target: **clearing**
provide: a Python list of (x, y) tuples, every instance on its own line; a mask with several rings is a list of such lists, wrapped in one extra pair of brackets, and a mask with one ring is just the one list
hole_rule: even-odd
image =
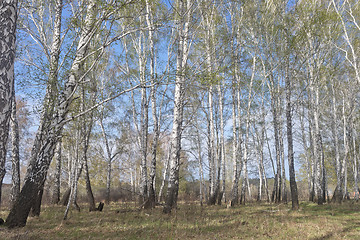
[[(239, 206), (229, 209), (224, 206), (200, 206), (195, 203), (190, 204), (180, 203), (177, 210), (170, 215), (163, 214), (161, 207), (151, 210), (137, 211), (133, 203), (114, 203), (109, 206), (105, 206), (103, 212), (88, 212), (85, 204), (80, 212), (72, 210), (67, 221), (62, 221), (64, 206), (43, 206), (41, 217), (28, 219), (27, 227), (9, 230), (5, 226), (0, 226), (0, 239), (103, 239), (244, 239), (360, 239), (360, 202), (347, 202), (341, 205), (330, 205), (326, 204), (322, 206), (302, 201), (300, 211), (290, 211), (291, 204), (282, 204), (278, 205), (261, 203), (250, 203), (244, 206)], [(0, 217), (5, 218), (8, 212), (0, 210)]]

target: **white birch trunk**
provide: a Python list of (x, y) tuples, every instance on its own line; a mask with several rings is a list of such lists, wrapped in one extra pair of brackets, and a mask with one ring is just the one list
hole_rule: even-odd
[(58, 204), (60, 200), (60, 195), (61, 177), (61, 171), (62, 155), (61, 157), (62, 151), (62, 139), (60, 138), (57, 144), (54, 157), (56, 162), (55, 173), (55, 177), (53, 189), (52, 203), (54, 204)]
[[(292, 116), (293, 110), (291, 98), (292, 92), (292, 84), (289, 66), (290, 63), (288, 58), (287, 60), (286, 73), (285, 81), (286, 95), (286, 125), (287, 131), (288, 153), (288, 161), (289, 169), (290, 185), (292, 205), (292, 210), (299, 210), (298, 192), (295, 175), (294, 151), (293, 148), (293, 136), (292, 125), (293, 127)], [(284, 177), (285, 176), (285, 172), (283, 172)]]
[(309, 150), (309, 148), (306, 140), (305, 125), (304, 121), (305, 115), (305, 108), (303, 105), (302, 109), (302, 113), (300, 115), (300, 122), (301, 132), (301, 136), (303, 147), (306, 164), (306, 172), (307, 176), (308, 188), (309, 196), (311, 195), (312, 189), (312, 180), (311, 182), (312, 177), (311, 164), (311, 159), (308, 152)]
[(209, 164), (209, 177), (210, 191), (209, 191), (211, 204), (215, 204), (216, 198), (216, 177), (215, 160), (216, 156), (215, 155), (215, 128), (214, 124), (213, 107), (213, 87), (214, 86), (210, 85), (208, 95), (209, 120), (209, 128), (210, 132), (209, 141), (209, 152), (208, 156)]
[(256, 127), (256, 125), (254, 122), (254, 128), (255, 134), (252, 134), (254, 145), (256, 149), (255, 154), (255, 155), (257, 162), (257, 168), (258, 174), (259, 184), (257, 188), (257, 197), (256, 201), (260, 202), (262, 200), (262, 196), (263, 178), (262, 169), (261, 165), (262, 157), (261, 144)]
[(209, 83), (208, 98), (209, 124), (210, 135), (209, 146), (209, 154), (208, 158), (209, 164), (209, 179), (210, 189), (209, 193), (210, 193), (209, 204), (215, 204), (217, 192), (216, 191), (216, 176), (215, 161), (216, 157), (215, 140), (215, 129), (214, 121), (213, 89), (213, 85), (212, 81), (213, 73), (211, 49), (210, 47), (211, 45), (210, 20), (204, 17), (203, 21), (207, 22), (205, 23), (206, 32), (205, 36), (206, 46), (207, 68), (208, 79)]
[[(312, 190), (310, 194), (310, 200), (315, 202), (315, 196), (318, 196), (319, 187), (318, 176), (318, 170), (317, 172), (319, 159), (318, 142), (318, 134), (317, 130), (316, 125), (318, 125), (317, 118), (317, 113), (314, 113), (317, 111), (316, 104), (316, 94), (314, 89), (314, 85), (316, 85), (314, 77), (314, 61), (312, 56), (308, 59), (309, 76), (309, 85), (308, 89), (309, 101), (309, 107), (310, 111), (308, 112), (309, 116), (309, 130), (310, 142), (312, 162), (311, 161), (312, 179)], [(312, 47), (311, 40), (309, 40), (310, 49)]]
[[(220, 194), (222, 194), (222, 197), (221, 197), (224, 202), (226, 202), (226, 196), (225, 192), (226, 188), (225, 182), (226, 184), (226, 171), (225, 166), (226, 168), (225, 155), (225, 146), (224, 127), (224, 112), (223, 114), (224, 103), (222, 87), (223, 87), (221, 83), (219, 83), (218, 86), (219, 105), (220, 117), (220, 157), (221, 157), (219, 165), (221, 165), (222, 177), (221, 175), (222, 182), (222, 186)], [(220, 178), (220, 177), (221, 176), (217, 177)]]
[[(145, 69), (146, 63), (145, 56), (146, 56), (145, 52), (146, 50), (144, 46), (144, 32), (140, 31), (138, 46), (139, 52), (139, 71), (140, 83), (142, 84), (141, 93), (141, 102), (140, 125), (140, 148), (141, 153), (140, 174), (140, 184), (139, 188), (140, 192), (139, 201), (140, 205), (141, 205), (148, 200), (148, 194), (147, 163), (147, 153), (148, 131), (148, 112), (147, 91), (145, 85), (146, 80), (145, 77)], [(142, 22), (142, 17), (140, 17), (140, 25)]]
[(177, 44), (176, 73), (175, 82), (173, 123), (172, 130), (171, 150), (169, 182), (168, 185), (166, 201), (163, 211), (166, 213), (170, 213), (173, 208), (176, 207), (178, 194), (179, 182), (180, 155), (181, 151), (181, 141), (183, 118), (183, 113), (185, 97), (184, 85), (185, 85), (185, 73), (190, 45), (189, 34), (189, 28), (192, 11), (193, 0), (188, 0), (186, 1), (178, 1), (177, 17), (178, 19), (176, 25), (178, 33)]
[(354, 197), (357, 202), (359, 199), (359, 193), (358, 178), (359, 174), (358, 173), (358, 151), (356, 139), (357, 139), (357, 133), (355, 128), (355, 124), (353, 120), (352, 121), (351, 125), (352, 131), (352, 146), (353, 156), (353, 160), (354, 166), (353, 164), (354, 182)]
[(324, 190), (322, 186), (322, 162), (321, 158), (322, 154), (321, 141), (320, 129), (319, 120), (319, 112), (318, 108), (319, 104), (319, 88), (316, 83), (315, 89), (315, 93), (314, 112), (314, 125), (315, 135), (314, 142), (315, 164), (316, 172), (317, 192), (318, 204), (322, 204), (324, 201), (323, 196), (323, 192)]
[(6, 149), (9, 131), (9, 123), (12, 109), (11, 107), (14, 84), (14, 73), (15, 51), (16, 34), (17, 16), (17, 0), (0, 1), (0, 31), (2, 35), (0, 39), (0, 86), (1, 84), (0, 93), (0, 205), (2, 201), (1, 189), (6, 170), (5, 171)]
[(65, 211), (64, 215), (63, 220), (66, 220), (68, 218), (68, 214), (71, 206), (72, 205), (79, 211), (81, 210), (80, 209), (76, 202), (77, 198), (78, 179), (79, 179), (81, 172), (82, 164), (79, 157), (79, 148), (80, 142), (78, 141), (80, 136), (79, 131), (77, 131), (76, 143), (75, 150), (75, 156), (68, 160), (71, 161), (70, 183), (70, 194)]
[[(96, 211), (95, 201), (91, 185), (88, 166), (88, 154), (90, 138), (93, 126), (94, 120), (94, 115), (92, 111), (90, 114), (87, 114), (81, 117), (81, 136), (82, 142), (81, 140), (82, 148), (82, 162), (84, 170), (84, 175), (86, 188), (87, 198), (89, 205), (89, 211)], [(96, 101), (96, 97), (97, 93), (96, 84), (92, 81), (90, 96), (90, 105), (94, 105)], [(79, 110), (84, 113), (86, 106), (86, 102), (85, 89), (86, 88), (82, 87), (81, 109)]]
[(268, 191), (268, 187), (266, 174), (264, 164), (264, 148), (265, 142), (266, 122), (266, 118), (265, 120), (266, 115), (264, 102), (264, 98), (265, 94), (263, 90), (263, 95), (261, 105), (261, 121), (260, 119), (261, 125), (261, 130), (260, 134), (257, 134), (258, 144), (258, 167), (259, 181), (258, 197), (258, 201), (261, 201), (262, 197), (262, 184), (264, 185), (266, 196), (267, 201), (270, 202), (270, 196)]
[(249, 145), (250, 125), (250, 117), (251, 105), (253, 98), (252, 91), (255, 73), (256, 67), (256, 57), (254, 56), (252, 60), (253, 62), (252, 69), (252, 73), (248, 89), (249, 89), (247, 106), (246, 111), (246, 115), (245, 136), (244, 149), (243, 168), (244, 176), (242, 185), (242, 189), (240, 202), (241, 204), (245, 204), (246, 200), (246, 189), (248, 190), (249, 198), (251, 198), (251, 194), (248, 177), (248, 172), (247, 168), (248, 162), (248, 149)]
[(70, 150), (68, 150), (67, 155), (67, 165), (68, 169), (67, 167), (68, 173), (68, 186), (69, 190), (71, 188), (71, 184), (72, 180), (71, 179), (72, 167), (72, 163), (71, 159), (72, 159)]
[[(240, 205), (242, 202), (243, 192), (246, 190), (243, 191), (243, 187), (247, 185), (244, 182), (245, 176), (245, 172), (243, 171), (244, 165), (244, 159), (246, 154), (245, 153), (245, 149), (242, 145), (244, 142), (242, 131), (242, 123), (241, 104), (240, 83), (240, 79), (241, 78), (237, 77), (238, 86), (237, 93), (237, 102), (238, 122), (238, 136), (237, 143), (238, 149), (237, 147), (238, 156), (240, 164), (238, 170), (238, 174), (237, 178), (240, 180), (241, 176), (243, 179), (243, 182), (240, 193)], [(243, 177), (241, 175), (242, 171), (244, 176)]]
[[(287, 194), (286, 183), (285, 166), (284, 142), (284, 139), (283, 132), (284, 131), (280, 130), (280, 146), (281, 156), (280, 154), (281, 160), (281, 166), (282, 170), (281, 179), (281, 187), (282, 185), (281, 194), (281, 201), (285, 203), (287, 203)], [(280, 126), (281, 130), (282, 128), (282, 123)]]
[(337, 107), (336, 94), (334, 84), (336, 83), (332, 82), (331, 85), (332, 102), (331, 100), (332, 108), (332, 122), (331, 126), (334, 143), (335, 164), (336, 180), (337, 178), (336, 188), (335, 188), (332, 201), (335, 201), (340, 203), (342, 200), (342, 194), (341, 173), (341, 165), (339, 147), (339, 143), (338, 124)]
[(204, 195), (203, 188), (203, 183), (204, 177), (203, 168), (202, 149), (201, 138), (199, 128), (200, 128), (197, 117), (195, 120), (196, 126), (196, 142), (198, 154), (199, 173), (199, 182), (200, 180), (199, 189), (199, 195), (200, 205), (203, 206)]
[[(237, 93), (239, 81), (238, 66), (237, 48), (236, 47), (238, 38), (239, 38), (236, 24), (232, 24), (231, 29), (231, 38), (232, 50), (231, 59), (233, 67), (234, 75), (232, 81), (232, 138), (233, 136), (232, 143), (232, 150), (233, 172), (233, 177), (230, 201), (229, 200), (228, 207), (235, 206), (238, 202), (238, 189), (240, 173), (240, 156), (241, 142), (239, 141), (240, 137), (240, 130), (238, 136), (237, 134), (238, 128), (236, 119), (237, 117), (236, 113), (237, 105), (236, 107), (237, 101)], [(231, 22), (236, 22), (237, 11), (236, 11), (234, 2), (232, 3), (230, 9), (230, 16)], [(239, 126), (241, 125), (240, 112), (238, 112), (239, 118)], [(240, 109), (240, 106), (237, 107)]]
[(347, 160), (349, 152), (349, 145), (347, 139), (347, 125), (346, 106), (345, 95), (344, 93), (343, 100), (342, 112), (343, 118), (343, 134), (344, 152), (344, 156), (342, 160), (341, 172), (341, 176), (342, 180), (340, 181), (342, 182), (341, 184), (343, 187), (342, 198), (340, 199), (344, 199), (347, 193)]
[(11, 204), (12, 205), (14, 204), (17, 197), (20, 192), (20, 164), (19, 143), (19, 129), (17, 117), (16, 105), (15, 92), (13, 87), (13, 91), (12, 98), (13, 98), (12, 103), (11, 120), (10, 122), (11, 130), (11, 135), (12, 157), (12, 182), (10, 198)]
[(239, 177), (238, 179), (239, 165), (239, 161), (238, 154), (237, 149), (238, 151), (237, 141), (238, 137), (237, 136), (237, 125), (236, 120), (237, 116), (236, 115), (236, 101), (237, 103), (236, 96), (236, 89), (235, 80), (233, 80), (232, 97), (232, 138), (233, 136), (232, 145), (232, 150), (233, 170), (233, 180), (231, 194), (231, 198), (229, 204), (229, 206), (233, 206), (238, 203), (238, 183)]
[(274, 182), (274, 187), (271, 200), (274, 202), (280, 202), (281, 198), (281, 171), (280, 150), (279, 129), (279, 108), (279, 97), (277, 92), (276, 94), (276, 88), (274, 80), (272, 76), (270, 74), (268, 85), (270, 89), (271, 101), (271, 110), (273, 117), (274, 138), (275, 144), (274, 142), (275, 147), (276, 161), (276, 172)]
[(149, 4), (149, 0), (145, 0), (146, 6), (146, 19), (149, 30), (149, 36), (150, 62), (150, 75), (152, 87), (151, 88), (151, 104), (153, 123), (154, 128), (153, 133), (153, 138), (151, 154), (152, 153), (151, 159), (150, 172), (149, 196), (149, 207), (155, 207), (156, 197), (155, 191), (156, 169), (156, 162), (158, 142), (160, 133), (160, 129), (158, 116), (157, 111), (157, 102), (156, 93), (157, 87), (155, 83), (155, 79), (156, 69), (155, 63), (156, 59), (155, 59), (154, 36), (154, 26), (151, 8)]
[(108, 137), (105, 131), (105, 129), (101, 118), (98, 122), (102, 132), (103, 139), (104, 139), (106, 154), (107, 159), (106, 176), (106, 186), (105, 203), (108, 204), (110, 203), (111, 182), (112, 163), (113, 158), (112, 153), (110, 148), (109, 143)]
[(315, 153), (314, 142), (315, 137), (313, 119), (313, 114), (312, 105), (311, 107), (311, 111), (309, 111), (309, 132), (311, 155), (311, 161), (310, 165), (311, 173), (311, 188), (310, 199), (308, 200), (315, 202), (315, 196), (317, 192), (316, 172), (316, 162)]
[(158, 196), (158, 200), (161, 201), (162, 199), (163, 188), (164, 188), (167, 177), (169, 170), (169, 165), (171, 154), (171, 148), (169, 148), (168, 151), (168, 156), (167, 156), (164, 168), (162, 181), (159, 191)]

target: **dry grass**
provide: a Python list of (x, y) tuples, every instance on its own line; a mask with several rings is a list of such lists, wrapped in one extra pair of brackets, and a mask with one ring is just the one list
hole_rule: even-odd
[[(349, 203), (341, 205), (328, 205), (320, 206), (310, 203), (302, 203), (300, 211), (290, 211), (291, 205), (250, 204), (229, 209), (222, 206), (207, 206), (201, 207), (195, 204), (180, 204), (178, 209), (170, 215), (164, 215), (161, 208), (143, 211), (135, 211), (128, 205), (113, 204), (105, 207), (103, 212), (87, 212), (84, 205), (84, 210), (80, 212), (72, 211), (67, 221), (62, 221), (64, 208), (57, 206), (44, 207), (40, 218), (29, 218), (26, 228), (8, 230), (4, 227), (0, 227), (0, 239), (101, 239), (360, 239), (360, 203)], [(8, 212), (2, 211), (0, 216), (4, 218)]]

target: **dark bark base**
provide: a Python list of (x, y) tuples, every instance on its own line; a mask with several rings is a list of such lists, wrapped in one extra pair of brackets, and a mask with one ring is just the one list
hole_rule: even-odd
[(310, 193), (309, 197), (309, 201), (312, 202), (316, 202), (315, 195), (315, 193), (313, 189)]
[(60, 200), (60, 196), (58, 195), (55, 196), (54, 195), (51, 201), (51, 203), (55, 205), (59, 204)]
[(148, 204), (143, 208), (148, 209), (155, 208), (157, 202), (156, 199), (156, 194), (152, 186), (150, 186), (149, 191)]
[(6, 174), (1, 174), (0, 179), (0, 207), (2, 203), (2, 189), (3, 179), (5, 175)]
[(86, 186), (87, 196), (89, 205), (89, 209), (90, 213), (92, 211), (96, 211), (95, 202), (94, 196), (92, 190), (90, 183), (91, 182), (87, 180)]
[(219, 194), (219, 190), (217, 187), (213, 195), (210, 196), (207, 203), (209, 205), (215, 205)]
[(29, 181), (26, 181), (21, 191), (21, 192), (12, 208), (11, 209), (5, 223), (8, 228), (23, 227), (26, 225), (27, 219), (32, 206), (35, 200), (35, 197), (34, 192), (36, 192), (39, 190), (37, 185), (33, 182)]
[(240, 205), (245, 205), (246, 201), (246, 188), (244, 187), (242, 187), (242, 190), (240, 196)]
[(229, 202), (228, 200), (227, 207), (228, 208), (233, 207), (239, 203), (238, 198), (238, 196), (234, 196), (236, 197), (232, 197), (232, 198)]
[(343, 195), (342, 191), (339, 190), (337, 186), (334, 191), (333, 198), (332, 196), (331, 203), (336, 203), (341, 204), (343, 200)]
[(68, 202), (70, 197), (71, 190), (69, 187), (65, 192), (59, 203), (61, 205), (66, 206)]
[(51, 198), (51, 203), (57, 205), (55, 204), (59, 204), (60, 200), (60, 193), (59, 189), (57, 189), (53, 191), (52, 200)]
[(207, 204), (208, 205), (215, 205), (216, 203), (217, 195), (215, 192), (214, 194), (210, 196), (208, 201)]
[(219, 192), (218, 196), (217, 197), (217, 204), (220, 205), (222, 204), (223, 192)]
[(103, 209), (104, 205), (104, 203), (100, 202), (97, 208), (96, 207), (96, 211), (100, 211), (100, 213)]
[(77, 203), (76, 200), (75, 200), (73, 204), (74, 207), (79, 213), (81, 209)]
[(36, 194), (35, 198), (34, 203), (31, 209), (30, 214), (31, 217), (36, 217), (40, 216), (41, 208), (42, 199), (43, 193), (43, 187), (44, 187), (42, 184), (40, 191), (39, 189), (38, 194)]
[(170, 214), (173, 208), (175, 208), (177, 204), (177, 202), (178, 188), (175, 186), (173, 186), (168, 189), (168, 193), (166, 197), (166, 200), (165, 205), (163, 209), (163, 213), (168, 214)]
[(246, 203), (246, 199), (245, 195), (241, 194), (240, 199), (240, 203), (239, 201), (240, 205), (245, 205)]

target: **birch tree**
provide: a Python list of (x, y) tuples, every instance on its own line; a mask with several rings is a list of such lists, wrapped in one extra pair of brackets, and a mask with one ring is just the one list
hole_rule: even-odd
[(184, 1), (177, 1), (175, 14), (177, 34), (176, 42), (177, 46), (176, 63), (176, 72), (175, 83), (174, 102), (173, 123), (172, 130), (171, 151), (169, 180), (167, 190), (167, 194), (165, 204), (163, 211), (165, 213), (170, 213), (173, 208), (176, 207), (179, 187), (179, 174), (180, 162), (181, 142), (183, 118), (183, 113), (185, 101), (185, 94), (184, 90), (186, 81), (186, 71), (188, 58), (190, 47), (190, 31), (189, 27), (194, 8), (194, 1), (190, 0)]
[(149, 46), (149, 51), (150, 71), (151, 91), (150, 95), (151, 101), (151, 106), (153, 122), (153, 136), (151, 154), (151, 158), (149, 178), (149, 196), (148, 200), (149, 202), (148, 207), (155, 207), (156, 199), (155, 187), (156, 173), (157, 151), (160, 132), (160, 126), (161, 112), (157, 113), (157, 94), (156, 92), (158, 88), (156, 82), (156, 74), (157, 76), (156, 67), (156, 59), (154, 41), (156, 40), (154, 35), (155, 35), (154, 16), (152, 9), (153, 6), (149, 4), (149, 0), (146, 0), (146, 21), (149, 28), (148, 36)]
[[(229, 13), (231, 22), (232, 22), (230, 34), (231, 35), (232, 55), (231, 53), (232, 69), (233, 73), (232, 76), (232, 88), (231, 86), (232, 98), (232, 155), (233, 167), (232, 182), (231, 197), (229, 202), (229, 206), (233, 206), (238, 203), (238, 187), (240, 174), (241, 170), (240, 167), (241, 153), (241, 149), (240, 132), (238, 133), (239, 126), (241, 122), (237, 123), (237, 118), (240, 120), (237, 116), (237, 109), (240, 108), (237, 104), (237, 91), (240, 80), (239, 79), (239, 55), (236, 49), (240, 46), (239, 37), (239, 32), (240, 24), (241, 23), (237, 22), (236, 7), (235, 3), (231, 3)], [(239, 117), (241, 112), (238, 112)]]
[(244, 150), (243, 165), (242, 163), (243, 168), (242, 170), (244, 175), (242, 185), (242, 187), (240, 199), (240, 204), (245, 204), (246, 200), (246, 190), (248, 190), (249, 196), (250, 197), (251, 197), (250, 188), (248, 181), (248, 157), (249, 147), (250, 129), (251, 105), (254, 96), (252, 92), (254, 82), (254, 78), (256, 69), (256, 58), (254, 55), (252, 58), (252, 64), (251, 75), (249, 84), (248, 89), (249, 89), (247, 103), (246, 111), (245, 132)]
[(108, 134), (105, 129), (103, 121), (104, 121), (103, 116), (98, 121), (101, 131), (104, 142), (104, 156), (106, 159), (107, 164), (106, 171), (106, 188), (105, 201), (108, 205), (110, 201), (111, 182), (112, 176), (112, 171), (113, 167), (112, 167), (114, 159), (115, 159), (120, 152), (118, 151), (114, 151), (115, 144), (114, 143), (112, 147), (110, 141)]
[(6, 152), (6, 147), (9, 129), (9, 122), (12, 110), (11, 107), (12, 99), (14, 84), (14, 73), (15, 51), (17, 16), (17, 0), (9, 0), (0, 2), (0, 32), (2, 33), (0, 39), (0, 86), (1, 84), (0, 93), (0, 205), (1, 203), (1, 189), (4, 177), (6, 172), (5, 168)]
[[(25, 226), (30, 209), (35, 200), (33, 194), (41, 190), (41, 185), (45, 180), (47, 171), (55, 149), (55, 144), (62, 129), (71, 104), (74, 90), (80, 78), (80, 69), (82, 68), (83, 60), (87, 53), (87, 49), (88, 43), (91, 38), (93, 33), (93, 29), (96, 19), (96, 1), (90, 0), (87, 6), (87, 12), (85, 22), (79, 41), (75, 59), (71, 68), (68, 80), (65, 85), (65, 88), (58, 106), (58, 110), (55, 118), (49, 118), (53, 114), (46, 113), (42, 118), (39, 129), (36, 136), (29, 166), (24, 185), (15, 203), (11, 209), (6, 221), (9, 228)], [(60, 34), (54, 34), (53, 46), (55, 46), (53, 51), (58, 52), (60, 41)], [(58, 24), (61, 24), (62, 1), (60, 0), (57, 3), (56, 19), (60, 19)], [(54, 90), (51, 85), (47, 87), (47, 96), (50, 97)], [(54, 74), (57, 74), (57, 60), (54, 63)], [(50, 83), (53, 83), (57, 78), (50, 75)], [(45, 127), (48, 130), (45, 133)], [(54, 28), (59, 30), (61, 28)], [(53, 56), (57, 58), (56, 54)]]
[[(140, 84), (142, 85), (141, 90), (141, 100), (140, 123), (140, 134), (139, 138), (141, 155), (140, 172), (141, 179), (140, 184), (140, 196), (139, 200), (140, 204), (147, 202), (148, 198), (148, 184), (147, 161), (148, 139), (148, 108), (147, 91), (145, 85), (146, 80), (145, 76), (146, 62), (146, 51), (144, 43), (145, 39), (144, 32), (140, 31), (139, 35), (138, 44), (139, 64), (139, 74)], [(143, 20), (140, 15), (140, 24)]]
[[(94, 123), (94, 113), (92, 112), (87, 115), (83, 116), (81, 120), (82, 124), (82, 162), (84, 170), (84, 173), (86, 188), (87, 197), (89, 205), (89, 211), (95, 211), (96, 209), (95, 205), (95, 201), (92, 189), (91, 184), (89, 173), (88, 160), (88, 152), (90, 143), (90, 139), (92, 130)], [(96, 84), (93, 83), (93, 91), (90, 95), (90, 104), (93, 105), (95, 101), (96, 93)], [(84, 111), (86, 105), (85, 98), (85, 90), (83, 86), (82, 93), (82, 109), (80, 110)]]
[[(291, 100), (292, 94), (292, 88), (293, 84), (291, 80), (292, 78), (290, 71), (290, 61), (289, 56), (285, 57), (286, 61), (285, 72), (285, 79), (286, 101), (286, 119), (287, 135), (288, 155), (289, 173), (292, 204), (292, 209), (295, 210), (299, 209), (298, 193), (295, 175), (294, 150), (293, 149), (293, 132), (292, 128), (293, 124), (292, 118), (293, 112), (293, 104)], [(286, 32), (287, 38), (287, 43), (289, 49), (289, 45), (290, 37), (288, 32)]]
[(219, 165), (218, 180), (220, 180), (220, 167), (221, 169), (221, 176), (222, 182), (220, 194), (218, 198), (218, 204), (221, 204), (222, 199), (225, 203), (226, 201), (226, 196), (225, 192), (226, 188), (226, 181), (225, 183), (226, 177), (226, 161), (225, 156), (226, 152), (225, 147), (225, 137), (224, 128), (225, 124), (224, 119), (224, 99), (223, 94), (224, 96), (223, 90), (223, 86), (221, 82), (219, 82), (217, 87), (219, 99), (220, 122), (220, 151), (219, 149), (220, 154), (219, 161)]
[(331, 126), (333, 138), (334, 147), (335, 161), (335, 169), (337, 181), (337, 183), (332, 200), (332, 201), (336, 201), (340, 203), (342, 200), (342, 196), (341, 175), (341, 171), (340, 150), (338, 128), (339, 122), (338, 124), (337, 103), (335, 88), (335, 84), (333, 81), (331, 84), (331, 91), (328, 91), (331, 93), (332, 117), (332, 121)]
[[(25, 9), (26, 12), (30, 12), (30, 21), (35, 25), (39, 35), (40, 42), (42, 42), (45, 50), (50, 52), (49, 59), (49, 70), (47, 86), (44, 101), (44, 106), (40, 124), (43, 128), (37, 132), (36, 138), (41, 142), (43, 134), (47, 131), (43, 130), (48, 126), (50, 120), (53, 116), (57, 102), (57, 96), (58, 92), (57, 85), (58, 68), (61, 42), (61, 38), (60, 34), (61, 30), (61, 17), (63, 5), (62, 0), (55, 1), (55, 5), (54, 9), (55, 13), (52, 43), (51, 48), (48, 49), (46, 44), (43, 44), (47, 41), (43, 27), (45, 5), (34, 2), (32, 8), (40, 4), (39, 9), (39, 15), (41, 16), (38, 23), (32, 12), (31, 7)], [(31, 206), (33, 215), (39, 215), (44, 183), (46, 178), (46, 173), (39, 182), (39, 186), (38, 190), (34, 190), (34, 194), (33, 201)], [(38, 144), (34, 144), (32, 151), (33, 156), (35, 157), (37, 151), (41, 149), (39, 142), (34, 141)], [(27, 32), (29, 32), (31, 37), (36, 37), (34, 33), (29, 28), (29, 26), (24, 26)], [(54, 153), (47, 152), (45, 155), (51, 159)], [(46, 154), (50, 153), (50, 155)], [(31, 159), (30, 164), (31, 166)]]
[[(237, 103), (235, 83), (233, 83), (232, 92), (232, 144), (232, 151), (233, 169), (233, 173), (232, 175), (233, 179), (231, 193), (231, 198), (229, 202), (229, 206), (234, 206), (238, 201), (238, 190), (239, 170), (239, 164), (237, 140), (238, 139), (237, 134), (237, 125), (236, 118), (237, 120), (236, 113), (236, 103)], [(235, 82), (234, 79), (233, 82)]]
[(14, 203), (20, 191), (20, 158), (19, 141), (20, 143), (19, 134), (19, 128), (17, 116), (15, 93), (15, 89), (13, 86), (12, 103), (11, 118), (10, 122), (11, 130), (11, 137), (12, 165), (12, 182), (10, 198), (11, 204), (15, 204)]
[[(281, 83), (280, 73), (278, 74), (277, 69), (280, 65), (279, 54), (279, 47), (281, 36), (279, 31), (277, 31), (278, 26), (281, 19), (281, 14), (283, 11), (282, 7), (283, 1), (275, 3), (270, 1), (266, 1), (266, 4), (263, 5), (264, 9), (264, 17), (261, 23), (265, 32), (260, 32), (263, 36), (262, 41), (258, 42), (263, 45), (262, 50), (257, 47), (260, 52), (264, 51), (265, 55), (259, 54), (261, 58), (262, 72), (263, 77), (265, 78), (270, 97), (270, 110), (272, 117), (272, 128), (273, 135), (272, 139), (275, 152), (274, 161), (273, 160), (271, 146), (267, 140), (267, 143), (274, 174), (274, 184), (271, 199), (272, 202), (280, 202), (282, 194), (282, 173), (281, 156), (282, 152), (281, 143), (281, 136), (282, 126), (281, 122), (282, 102), (282, 93), (280, 85)], [(266, 130), (265, 132), (266, 140), (268, 134)]]
[(215, 93), (214, 89), (214, 85), (217, 84), (216, 64), (215, 49), (215, 26), (216, 10), (215, 5), (213, 1), (204, 1), (199, 3), (200, 5), (200, 10), (202, 17), (202, 26), (204, 30), (204, 41), (206, 56), (205, 54), (206, 62), (206, 76), (205, 80), (209, 86), (208, 87), (208, 114), (209, 143), (208, 150), (209, 172), (209, 200), (208, 204), (212, 205), (216, 203), (216, 200), (220, 190), (219, 181), (220, 176), (216, 174), (216, 159), (222, 159), (217, 149), (218, 144), (215, 137), (214, 98)]
[(264, 86), (263, 86), (261, 102), (261, 112), (260, 125), (261, 129), (258, 131), (255, 126), (254, 126), (258, 150), (257, 150), (259, 181), (258, 192), (258, 196), (257, 201), (261, 201), (262, 197), (262, 185), (264, 181), (264, 187), (267, 201), (270, 202), (270, 198), (267, 179), (266, 172), (264, 165), (264, 150), (265, 142), (266, 120), (266, 115), (265, 104), (264, 100), (265, 96)]

